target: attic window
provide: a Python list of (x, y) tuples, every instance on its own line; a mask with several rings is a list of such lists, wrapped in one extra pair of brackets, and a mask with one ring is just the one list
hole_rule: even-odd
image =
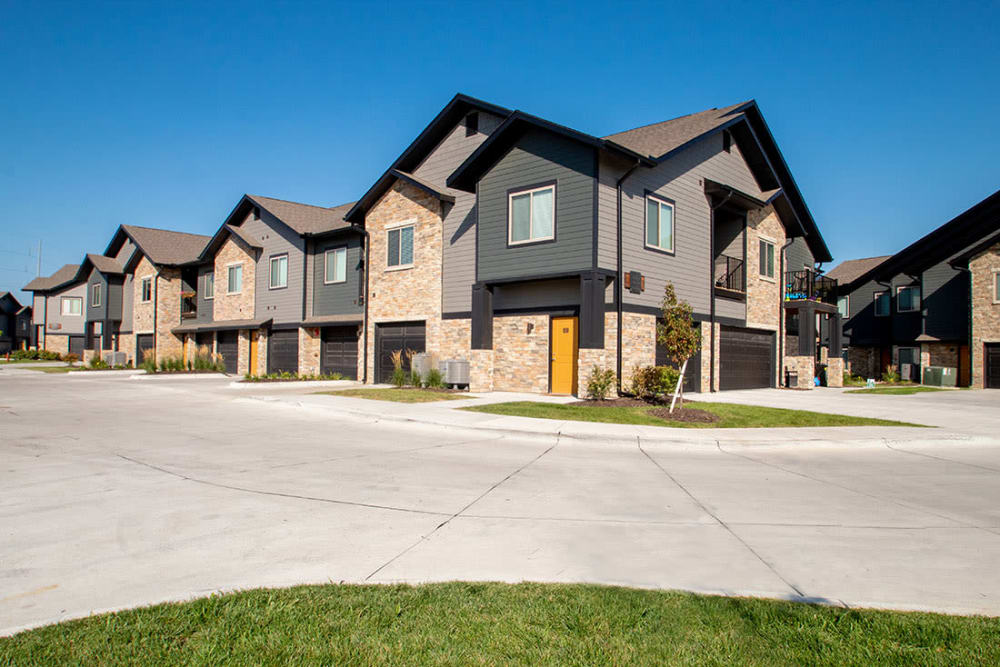
[(478, 133), (478, 120), (479, 116), (478, 112), (468, 113), (465, 119), (465, 127), (466, 129), (465, 136), (472, 136)]
[(731, 134), (727, 129), (723, 133), (723, 148), (727, 153), (731, 152), (732, 138)]
[(260, 211), (259, 207), (254, 207), (253, 210), (253, 219), (256, 220), (260, 220)]

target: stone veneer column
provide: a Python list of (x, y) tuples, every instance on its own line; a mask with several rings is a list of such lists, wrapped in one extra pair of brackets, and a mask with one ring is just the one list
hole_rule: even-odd
[(827, 386), (832, 387), (842, 387), (843, 385), (844, 362), (842, 358), (837, 357), (828, 359), (827, 376)]
[(172, 329), (180, 325), (181, 281), (180, 270), (171, 268), (161, 268), (155, 280), (156, 326), (155, 352), (157, 361), (167, 358), (179, 357), (183, 354), (181, 338), (172, 333)]
[(981, 389), (985, 387), (985, 343), (1000, 343), (1000, 303), (995, 303), (994, 284), (996, 271), (1000, 271), (1000, 242), (969, 261), (972, 287), (971, 302), (972, 314), (971, 351), (971, 379), (972, 387)]
[(320, 329), (313, 327), (300, 327), (298, 331), (299, 333), (299, 373), (303, 375), (318, 375), (320, 372), (321, 338)]

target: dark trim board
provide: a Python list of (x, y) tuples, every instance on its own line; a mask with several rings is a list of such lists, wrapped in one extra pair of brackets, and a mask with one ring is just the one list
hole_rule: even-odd
[(557, 306), (543, 306), (524, 308), (518, 308), (495, 310), (493, 314), (494, 317), (501, 317), (521, 315), (546, 314), (557, 317), (579, 316), (579, 305), (561, 307)]
[(585, 274), (595, 273), (613, 277), (616, 272), (606, 269), (599, 269), (595, 270), (588, 268), (583, 269), (551, 273), (525, 275), (512, 278), (507, 278), (485, 281), (477, 281), (476, 286), (492, 286), (508, 284), (523, 283), (545, 280), (549, 280), (565, 278), (575, 278)]
[[(557, 179), (552, 179), (541, 182), (506, 189), (506, 245), (507, 249), (555, 243), (558, 239), (558, 204), (559, 188)], [(534, 241), (530, 240), (511, 243), (511, 197), (522, 193), (552, 187), (553, 191), (553, 219), (552, 224), (553, 238)]]
[(458, 311), (454, 312), (450, 312), (442, 313), (441, 318), (443, 320), (471, 319), (472, 315), (472, 311)]

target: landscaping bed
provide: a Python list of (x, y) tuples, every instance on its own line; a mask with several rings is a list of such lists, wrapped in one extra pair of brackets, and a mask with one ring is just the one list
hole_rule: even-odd
[(952, 390), (947, 388), (918, 385), (897, 385), (877, 386), (873, 388), (854, 389), (843, 392), (849, 394), (871, 394), (894, 395), (910, 395), (918, 393), (949, 391)]
[(475, 398), (464, 391), (451, 389), (433, 388), (400, 387), (398, 388), (358, 388), (321, 392), (319, 394), (405, 403), (417, 403), (447, 400), (459, 400), (467, 398)]
[(579, 584), (446, 583), (422, 585), (317, 585), (275, 590), (261, 589), (99, 615), (28, 631), (0, 640), (0, 664), (525, 664), (708, 664), (941, 665), (996, 664), (1000, 661), (1000, 620), (993, 618), (846, 608), (774, 600), (715, 596)]
[(324, 375), (298, 375), (287, 373), (276, 373), (260, 376), (252, 376), (248, 375), (239, 381), (250, 383), (298, 382), (319, 381), (341, 381), (346, 379), (343, 375), (336, 373)]

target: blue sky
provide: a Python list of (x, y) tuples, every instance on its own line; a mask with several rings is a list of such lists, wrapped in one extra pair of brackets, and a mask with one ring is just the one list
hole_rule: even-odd
[(43, 240), (43, 274), (80, 259), (84, 251), (102, 252), (119, 223), (127, 223), (211, 234), (245, 191), (326, 206), (355, 200), (457, 91), (601, 135), (755, 97), (837, 261), (852, 257), (894, 252), (996, 190), (1000, 184), (996, 116), (1000, 101), (1000, 55), (995, 36), (1000, 25), (1000, 5), (994, 3), (709, 3), (609, 3), (580, 1), (565, 3), (291, 3), (285, 4), (0, 2), (0, 198), (4, 211), (0, 252), (0, 290), (16, 290), (34, 276), (35, 258), (27, 254)]

